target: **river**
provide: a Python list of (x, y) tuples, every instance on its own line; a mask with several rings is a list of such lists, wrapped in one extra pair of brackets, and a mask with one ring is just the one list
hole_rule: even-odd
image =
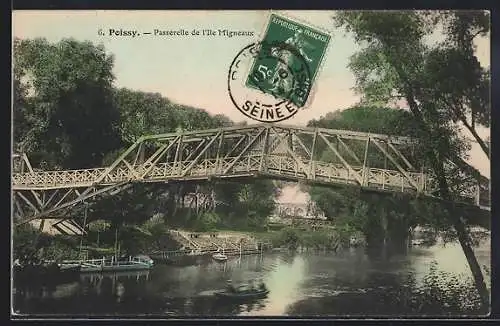
[[(172, 316), (270, 316), (297, 315), (401, 316), (442, 315), (448, 306), (448, 315), (464, 315), (468, 312), (450, 308), (450, 303), (444, 302), (440, 305), (428, 304), (428, 299), (422, 298), (410, 290), (422, 283), (424, 278), (429, 272), (432, 262), (436, 261), (439, 278), (436, 282), (442, 285), (451, 282), (451, 273), (463, 281), (472, 278), (459, 244), (452, 244), (410, 248), (406, 254), (368, 256), (363, 248), (351, 249), (336, 253), (307, 253), (275, 252), (258, 255), (231, 258), (225, 263), (212, 262), (203, 265), (179, 267), (158, 264), (149, 272), (132, 272), (111, 276), (87, 275), (72, 283), (59, 285), (50, 289), (22, 292), (17, 290), (14, 295), (14, 311), (19, 314), (90, 316)], [(246, 283), (252, 280), (263, 280), (270, 291), (267, 298), (245, 303), (229, 303), (216, 299), (212, 292), (222, 289), (229, 278), (235, 284)], [(475, 251), (481, 265), (490, 266), (490, 241), (481, 244)], [(467, 293), (462, 287), (452, 293)], [(489, 285), (489, 274), (485, 273)]]

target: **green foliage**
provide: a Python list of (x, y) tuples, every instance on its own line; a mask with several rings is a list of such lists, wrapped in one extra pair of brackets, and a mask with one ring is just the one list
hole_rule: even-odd
[(138, 184), (131, 187), (132, 188), (121, 192), (118, 196), (110, 196), (95, 202), (89, 212), (88, 217), (89, 221), (99, 219), (103, 219), (110, 222), (113, 228), (123, 224), (127, 224), (142, 223), (151, 217), (155, 211), (154, 189), (150, 189), (149, 185)]
[(272, 213), (275, 208), (275, 199), (280, 193), (280, 189), (270, 180), (254, 179), (256, 180), (250, 180), (245, 183), (241, 182), (228, 182), (217, 184), (215, 188), (216, 196), (220, 202), (215, 211), (224, 218), (221, 226), (230, 227), (257, 229), (265, 227), (267, 223), (268, 216)]
[(327, 232), (321, 231), (314, 232), (305, 232), (301, 237), (301, 245), (307, 248), (312, 248), (317, 250), (329, 248), (334, 248), (334, 239), (335, 239), (332, 235)]
[(385, 107), (365, 105), (359, 105), (337, 112), (338, 115), (321, 117), (319, 120), (312, 120), (308, 122), (308, 126), (335, 129), (353, 130), (362, 132), (404, 136), (412, 136), (415, 130), (413, 118), (409, 112), (405, 110)]
[[(442, 13), (439, 17), (441, 23), (444, 27), (446, 38), (444, 43), (438, 51), (438, 55), (435, 56), (439, 63), (439, 53), (449, 61), (440, 67), (436, 65), (429, 68), (430, 72), (432, 68), (437, 68), (436, 73), (440, 75), (444, 79), (440, 81), (439, 85), (448, 86), (447, 88), (443, 87), (444, 97), (457, 97), (463, 95), (462, 100), (466, 105), (459, 108), (462, 113), (470, 114), (472, 118), (472, 124), (476, 122), (488, 128), (490, 121), (490, 78), (489, 69), (483, 69), (480, 65), (478, 60), (474, 52), (476, 49), (474, 42), (477, 36), (488, 37), (490, 30), (490, 17), (488, 12), (479, 10), (475, 11), (455, 11)], [(452, 83), (456, 83), (454, 88), (449, 87)], [(459, 114), (459, 111), (453, 110)]]
[(19, 258), (21, 262), (34, 261), (38, 258), (37, 248), (35, 244), (38, 234), (37, 230), (32, 227), (28, 223), (28, 225), (23, 226), (13, 229), (13, 255), (14, 259)]
[(301, 229), (291, 226), (286, 226), (276, 231), (271, 230), (266, 232), (258, 233), (254, 233), (254, 236), (262, 241), (264, 241), (272, 243), (273, 247), (286, 247), (290, 249), (295, 249), (299, 247), (315, 250), (337, 250), (349, 246), (349, 242), (352, 236), (360, 240), (364, 238), (360, 233), (350, 228), (338, 228), (326, 230), (307, 230)]
[(133, 225), (124, 225), (120, 227), (120, 234), (119, 232), (120, 240), (120, 252), (123, 254), (133, 255), (143, 253), (147, 248), (150, 241), (148, 241), (152, 238), (152, 234), (148, 230), (140, 226), (131, 224)]
[(427, 311), (431, 311), (437, 306), (442, 306), (444, 302), (447, 311), (452, 314), (462, 314), (477, 311), (481, 305), (481, 301), (478, 293), (471, 279), (462, 277), (442, 271), (438, 271), (437, 266), (437, 262), (433, 261), (431, 265), (429, 273), (424, 277), (422, 286), (418, 287), (418, 292), (421, 298), (420, 309)]
[(110, 226), (111, 226), (109, 222), (104, 220), (95, 220), (87, 226), (88, 230), (92, 232), (103, 232), (110, 228)]
[(277, 223), (273, 223), (271, 222), (267, 224), (267, 227), (269, 231), (278, 231), (282, 230), (285, 226), (284, 224)]
[(154, 216), (139, 225), (129, 225), (122, 229), (121, 234), (121, 250), (130, 255), (153, 251), (161, 249), (165, 237), (168, 237), (169, 228), (161, 214), (155, 214)]
[[(364, 102), (376, 101), (386, 103), (393, 97), (404, 99), (414, 118), (423, 159), (431, 169), (439, 188), (439, 196), (446, 201), (454, 201), (461, 188), (452, 186), (470, 183), (471, 171), (463, 168), (467, 164), (462, 164), (470, 147), (460, 129), (460, 124), (468, 130), (481, 147), (485, 155), (489, 158), (490, 151), (484, 140), (479, 137), (475, 123), (489, 125), (489, 96), (487, 90), (489, 79), (489, 71), (481, 67), (474, 51), (474, 39), (476, 35), (489, 33), (489, 14), (485, 11), (442, 11), (435, 13), (416, 11), (359, 11), (357, 12), (340, 12), (334, 19), (338, 27), (344, 27), (363, 48), (351, 59), (350, 66), (356, 78), (356, 85), (358, 92), (362, 93)], [(455, 228), (472, 272), (484, 306), (488, 305), (489, 300), (481, 272), (477, 267), (477, 261), (470, 249), (463, 223), (458, 218), (457, 211), (447, 214)], [(445, 41), (431, 43), (427, 40), (435, 30), (439, 22), (444, 26)], [(456, 164), (456, 168), (452, 168), (445, 162), (449, 159)]]
[(392, 306), (400, 307), (409, 316), (415, 315), (440, 316), (446, 315), (451, 316), (467, 316), (487, 313), (489, 309), (484, 309), (481, 305), (480, 298), (472, 280), (468, 277), (438, 270), (437, 263), (433, 261), (428, 271), (422, 279), (417, 280), (415, 273), (410, 273), (404, 277), (401, 281), (402, 286), (391, 287), (384, 289), (382, 294), (383, 300)]
[(78, 259), (79, 255), (78, 246), (78, 241), (75, 237), (62, 235), (53, 235), (41, 234), (29, 224), (24, 226), (14, 229), (13, 236), (13, 255), (14, 259), (19, 258), (21, 264), (30, 263), (37, 263), (44, 259), (58, 261), (64, 259)]
[(300, 242), (300, 238), (299, 234), (297, 230), (293, 228), (286, 228), (281, 231), (280, 237), (281, 235), (281, 242), (290, 248), (296, 248), (299, 246)]
[(212, 231), (216, 230), (217, 226), (220, 225), (221, 220), (219, 216), (216, 214), (212, 212), (206, 212), (199, 216), (198, 216), (194, 225), (193, 230), (199, 232), (203, 232)]
[(281, 230), (284, 229), (284, 227), (283, 226), (280, 230), (258, 231), (250, 231), (254, 237), (255, 238), (262, 242), (270, 243), (274, 248), (278, 248), (284, 246), (282, 242)]
[[(478, 35), (487, 33), (489, 29), (488, 13), (481, 11), (470, 11), (466, 12), (452, 11), (435, 14), (414, 11), (382, 12), (365, 11), (363, 12), (341, 12), (335, 18), (336, 24), (345, 28), (363, 48), (351, 58), (350, 67), (355, 74), (358, 92), (364, 95), (363, 101), (370, 103), (385, 104), (394, 98), (406, 100), (413, 113), (418, 115), (417, 124), (426, 123), (428, 128), (421, 129), (421, 137), (430, 148), (449, 158), (462, 157), (464, 153), (457, 144), (451, 147), (453, 138), (459, 138), (455, 123), (459, 121), (470, 131), (485, 153), (489, 158), (489, 152), (485, 143), (477, 134), (475, 123), (489, 125), (489, 72), (481, 67), (474, 51), (474, 38)], [(445, 26), (445, 41), (429, 44), (426, 40), (435, 30), (438, 23)]]
[(73, 168), (83, 168), (99, 166), (105, 153), (119, 146), (116, 124), (120, 113), (113, 104), (112, 85), (114, 77), (112, 73), (113, 57), (107, 54), (102, 46), (95, 46), (89, 42), (81, 42), (71, 39), (64, 39), (56, 44), (50, 44), (45, 39), (25, 40), (15, 39), (14, 44), (14, 80), (15, 104), (13, 109), (15, 129), (14, 136), (14, 149), (27, 152), (35, 166), (44, 161), (48, 167)]
[(350, 216), (352, 211), (353, 211), (360, 193), (355, 190), (347, 188), (339, 189), (334, 190), (326, 187), (315, 186), (311, 188), (310, 192), (311, 200), (315, 202), (318, 206), (330, 219), (334, 219)]
[(122, 88), (114, 91), (114, 98), (116, 107), (120, 109), (120, 135), (123, 142), (130, 145), (143, 135), (158, 134), (171, 132), (175, 132), (177, 125), (175, 107), (169, 100), (158, 93), (148, 93)]
[(70, 239), (66, 239), (62, 236), (55, 236), (50, 242), (50, 244), (43, 247), (43, 251), (39, 254), (42, 259), (60, 261), (67, 259), (71, 260), (75, 259), (79, 259), (80, 254), (78, 248), (78, 244), (75, 238)]

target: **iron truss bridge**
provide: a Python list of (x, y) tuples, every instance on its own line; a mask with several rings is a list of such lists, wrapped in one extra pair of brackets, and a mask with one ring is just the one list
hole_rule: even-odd
[[(135, 182), (148, 183), (167, 183), (221, 179), (233, 179), (256, 176), (300, 182), (316, 185), (340, 186), (351, 185), (367, 190), (399, 192), (417, 195), (435, 196), (437, 187), (433, 178), (415, 157), (415, 142), (408, 138), (339, 130), (296, 127), (272, 124), (261, 124), (247, 126), (143, 136), (127, 149), (110, 166), (88, 169), (56, 171), (43, 171), (32, 167), (26, 155), (22, 154), (14, 155), (12, 179), (14, 220), (17, 226), (38, 219), (69, 218), (70, 210), (84, 201), (104, 194), (113, 195)], [(456, 186), (457, 202), (466, 202), (486, 209), (490, 206), (489, 183), (487, 179), (464, 188), (462, 183)]]

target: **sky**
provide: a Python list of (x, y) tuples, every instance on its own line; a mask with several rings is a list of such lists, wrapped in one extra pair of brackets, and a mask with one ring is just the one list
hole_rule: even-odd
[[(242, 48), (257, 40), (264, 32), (270, 12), (265, 11), (74, 11), (13, 11), (13, 37), (26, 38), (43, 37), (52, 42), (71, 37), (80, 40), (88, 40), (97, 44), (102, 43), (108, 52), (115, 55), (114, 73), (116, 78), (114, 86), (149, 92), (157, 92), (175, 102), (203, 109), (212, 114), (223, 114), (235, 121), (253, 122), (238, 111), (230, 101), (227, 91), (227, 74), (232, 60)], [(352, 73), (347, 67), (350, 56), (359, 50), (353, 39), (333, 26), (333, 11), (278, 11), (277, 13), (328, 32), (332, 37), (314, 86), (310, 105), (284, 123), (304, 126), (309, 120), (323, 116), (327, 113), (347, 108), (356, 104), (360, 98), (352, 89), (355, 81)], [(490, 163), (478, 145), (474, 145), (470, 155), (470, 163), (481, 171), (483, 175), (490, 177)], [(185, 36), (172, 35), (109, 36), (109, 29), (154, 33), (155, 29), (165, 31), (185, 30), (189, 35)], [(236, 31), (251, 31), (255, 36), (213, 36), (191, 35), (193, 30), (201, 31), (206, 29)], [(483, 66), (490, 66), (490, 38), (482, 38), (477, 41), (477, 56)], [(301, 201), (302, 194), (295, 188), (289, 188), (286, 197), (292, 201)], [(489, 135), (489, 128), (480, 131), (483, 138)], [(99, 35), (99, 29), (106, 35)]]

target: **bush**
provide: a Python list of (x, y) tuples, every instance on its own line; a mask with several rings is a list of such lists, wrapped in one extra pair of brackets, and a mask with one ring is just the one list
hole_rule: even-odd
[(78, 259), (79, 255), (79, 250), (74, 248), (79, 248), (79, 238), (74, 236), (56, 235), (49, 235), (41, 233), (32, 227), (28, 225), (14, 230), (13, 239), (13, 252), (14, 258), (19, 258), (22, 263), (35, 263), (41, 260), (53, 260), (74, 259)]
[(482, 307), (480, 298), (472, 278), (437, 270), (437, 264), (434, 260), (431, 264), (429, 272), (425, 275), (421, 283), (417, 284), (414, 274), (409, 274), (404, 282), (407, 286), (393, 290), (387, 291), (387, 296), (392, 305), (403, 305), (403, 309), (411, 314), (419, 315), (423, 314), (430, 315), (461, 315), (484, 314), (488, 312)]
[(255, 237), (263, 241), (270, 241), (274, 247), (287, 247), (293, 249), (298, 247), (302, 247), (319, 250), (321, 249), (336, 250), (343, 246), (349, 246), (349, 240), (352, 235), (358, 236), (360, 235), (351, 230), (340, 233), (336, 230), (303, 230), (293, 227), (287, 226), (278, 231), (272, 231), (261, 233), (254, 233)]
[(444, 307), (449, 313), (456, 314), (478, 312), (481, 308), (481, 302), (479, 294), (472, 279), (437, 270), (437, 262), (433, 261), (431, 265), (429, 273), (423, 278), (423, 285), (416, 289), (422, 301), (421, 308), (425, 311), (432, 311), (434, 307)]

